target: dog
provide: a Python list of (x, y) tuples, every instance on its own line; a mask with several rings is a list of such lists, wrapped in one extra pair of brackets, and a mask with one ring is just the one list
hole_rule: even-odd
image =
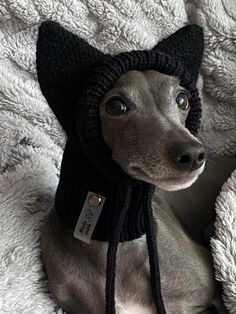
[[(156, 227), (156, 239), (158, 248), (163, 300), (168, 314), (227, 313), (221, 298), (221, 290), (215, 279), (210, 251), (203, 244), (201, 231), (214, 217), (212, 197), (210, 203), (206, 205), (200, 198), (207, 199), (207, 194), (196, 185), (193, 204), (196, 200), (197, 208), (191, 208), (192, 197), (188, 197), (191, 193), (191, 187), (202, 173), (206, 163), (206, 152), (199, 140), (186, 129), (185, 123), (189, 110), (189, 92), (181, 87), (177, 78), (149, 70), (144, 72), (130, 71), (120, 77), (113, 88), (108, 91), (102, 101), (100, 108), (100, 116), (104, 141), (112, 152), (112, 157), (128, 175), (134, 178), (154, 184), (157, 188), (153, 200), (153, 209)], [(65, 228), (60, 222), (53, 208), (44, 223), (41, 241), (42, 257), (48, 277), (50, 288), (58, 303), (70, 314), (104, 314), (105, 302), (106, 256), (108, 243), (92, 240), (89, 245), (73, 238), (73, 231)], [(116, 309), (118, 314), (156, 314), (150, 286), (148, 256), (145, 235), (138, 239), (118, 244), (116, 274)], [(215, 190), (211, 185), (212, 194), (217, 195), (222, 184), (230, 171), (229, 169), (226, 175), (221, 177)], [(198, 220), (197, 229), (190, 235), (194, 222), (190, 216), (199, 214), (202, 218)], [(204, 174), (200, 178), (201, 182), (205, 179)]]

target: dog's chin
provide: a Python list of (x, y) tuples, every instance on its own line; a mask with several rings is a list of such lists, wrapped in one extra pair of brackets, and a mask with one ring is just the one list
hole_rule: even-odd
[(194, 175), (196, 176), (190, 176), (175, 178), (170, 178), (159, 180), (155, 183), (156, 187), (166, 191), (175, 191), (188, 188), (189, 187), (197, 180), (199, 175)]
[(156, 186), (161, 189), (167, 191), (175, 191), (188, 188), (193, 184), (195, 183), (201, 173), (203, 172), (205, 164), (202, 167), (197, 170), (190, 172), (192, 173), (187, 174), (184, 176), (169, 177), (164, 179), (158, 179), (155, 183)]
[(173, 171), (173, 175), (170, 174), (168, 177), (164, 178), (160, 178), (153, 176), (155, 175), (150, 175), (139, 168), (135, 168), (135, 171), (129, 171), (131, 176), (139, 180), (145, 181), (154, 185), (158, 188), (159, 188), (166, 191), (175, 191), (188, 188), (189, 187), (198, 179), (199, 175), (203, 172), (205, 166), (205, 162), (200, 168), (191, 172), (187, 172), (184, 174), (181, 172)]

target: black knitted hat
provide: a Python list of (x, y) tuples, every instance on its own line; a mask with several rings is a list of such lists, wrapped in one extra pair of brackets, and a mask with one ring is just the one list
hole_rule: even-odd
[(155, 240), (155, 233), (151, 205), (151, 201), (155, 186), (129, 177), (111, 157), (111, 152), (105, 144), (102, 136), (99, 110), (100, 103), (104, 95), (124, 73), (133, 70), (141, 71), (154, 70), (170, 75), (174, 75), (180, 79), (180, 84), (190, 92), (190, 109), (186, 122), (186, 126), (192, 133), (196, 134), (200, 124), (201, 112), (201, 105), (196, 84), (203, 52), (203, 33), (201, 28), (196, 25), (191, 25), (184, 27), (159, 43), (151, 50), (125, 52), (114, 56), (105, 54), (91, 46), (87, 42), (67, 31), (55, 22), (45, 22), (40, 26), (37, 48), (37, 68), (39, 81), (42, 92), (59, 121), (66, 132), (68, 138), (63, 157), (60, 179), (56, 195), (55, 207), (61, 221), (69, 228), (75, 228), (88, 192), (91, 191), (106, 198), (102, 211), (92, 235), (92, 239), (103, 241), (109, 241), (107, 264), (106, 313), (115, 313), (114, 293), (115, 275), (115, 259), (117, 246), (119, 241), (129, 241), (137, 238), (146, 233), (148, 246), (153, 297), (158, 313), (165, 313), (161, 295), (157, 252)]

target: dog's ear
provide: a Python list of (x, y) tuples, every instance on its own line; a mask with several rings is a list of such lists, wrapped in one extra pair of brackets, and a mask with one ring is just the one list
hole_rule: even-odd
[(184, 27), (180, 29), (172, 35), (158, 43), (153, 49), (166, 53), (179, 60), (187, 69), (192, 75), (194, 80), (196, 81), (198, 76), (199, 71), (202, 59), (204, 47), (204, 41), (203, 32), (202, 28), (197, 25), (193, 24)]
[(38, 80), (43, 94), (51, 108), (69, 137), (74, 131), (75, 123), (75, 115), (77, 99), (87, 73), (89, 72), (90, 68), (103, 58), (104, 54), (87, 43), (87, 42), (66, 30), (57, 23), (51, 21), (49, 22), (45, 22), (40, 26), (37, 44), (37, 52), (36, 56)]

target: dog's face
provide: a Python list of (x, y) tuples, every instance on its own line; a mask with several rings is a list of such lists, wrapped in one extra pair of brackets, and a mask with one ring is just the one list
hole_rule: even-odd
[(177, 190), (182, 188), (186, 188), (193, 184), (204, 169), (205, 161), (205, 151), (203, 147), (199, 142), (186, 128), (185, 123), (189, 110), (189, 93), (180, 86), (177, 78), (159, 73), (155, 71), (147, 71), (143, 72), (131, 71), (122, 75), (113, 88), (107, 92), (102, 102), (100, 112), (103, 136), (106, 143), (110, 148), (112, 152), (112, 157), (121, 167), (125, 172), (134, 178), (151, 183), (165, 190)]

